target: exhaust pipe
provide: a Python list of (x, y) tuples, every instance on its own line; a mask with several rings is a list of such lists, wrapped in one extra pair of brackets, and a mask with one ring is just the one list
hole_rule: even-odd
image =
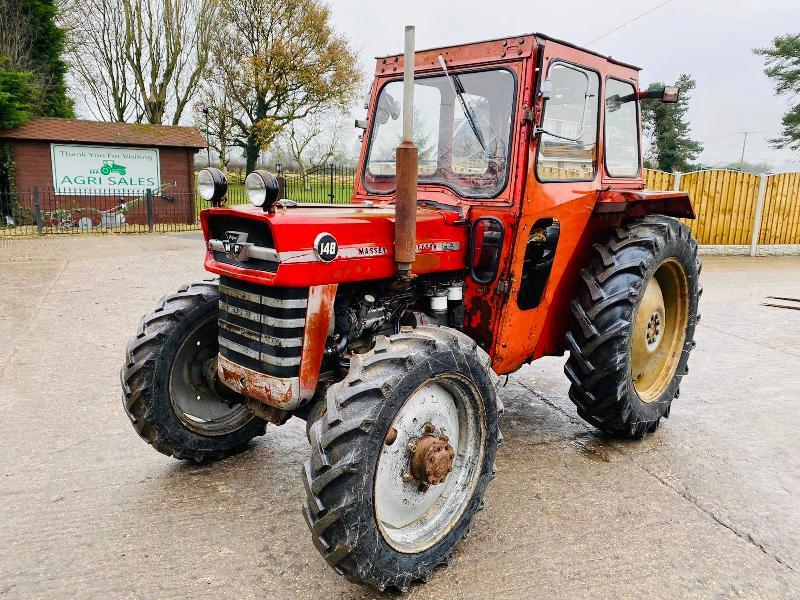
[(396, 205), (395, 228), (395, 258), (398, 276), (403, 279), (408, 279), (415, 258), (416, 238), (417, 187), (418, 165), (418, 149), (413, 141), (413, 112), (415, 27), (405, 26), (403, 111), (403, 140), (396, 149)]

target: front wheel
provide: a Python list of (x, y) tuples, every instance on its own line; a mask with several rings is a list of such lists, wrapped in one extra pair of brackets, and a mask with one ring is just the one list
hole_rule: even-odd
[(304, 512), (316, 546), (330, 565), (351, 580), (368, 583), (382, 590), (390, 586), (405, 591), (413, 581), (428, 581), (435, 567), (448, 562), (456, 544), (465, 536), (494, 472), (493, 465), (499, 435), (498, 420), (500, 404), (488, 356), (463, 334), (446, 328), (421, 327), (386, 338), (380, 336), (371, 352), (353, 357), (347, 378), (329, 388), (323, 412), (308, 430), (312, 453), (304, 468), (307, 500)]
[(641, 437), (657, 428), (661, 418), (669, 416), (672, 400), (678, 396), (681, 379), (688, 371), (688, 356), (694, 345), (694, 332), (698, 319), (698, 303), (702, 290), (699, 280), (701, 265), (697, 255), (697, 245), (687, 226), (672, 218), (652, 215), (611, 230), (607, 238), (594, 245), (595, 258), (581, 274), (582, 280), (579, 293), (570, 305), (577, 325), (566, 335), (570, 354), (564, 370), (571, 382), (570, 397), (577, 406), (579, 415), (595, 426), (609, 433), (629, 437)]
[(124, 407), (138, 434), (158, 451), (166, 455), (199, 463), (219, 459), (246, 446), (251, 439), (265, 433), (265, 423), (248, 410), (240, 397), (217, 380), (216, 367), (218, 348), (218, 312), (219, 294), (217, 281), (205, 281), (184, 286), (177, 293), (164, 297), (157, 308), (141, 320), (138, 333), (129, 342), (121, 375)]

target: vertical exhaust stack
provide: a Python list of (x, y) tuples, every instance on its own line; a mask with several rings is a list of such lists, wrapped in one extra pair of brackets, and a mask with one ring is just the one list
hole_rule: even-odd
[(411, 268), (415, 257), (416, 241), (417, 180), (418, 172), (418, 149), (413, 141), (413, 112), (415, 27), (405, 26), (403, 113), (403, 140), (396, 150), (396, 206), (395, 229), (395, 260), (399, 277), (407, 279), (410, 275)]

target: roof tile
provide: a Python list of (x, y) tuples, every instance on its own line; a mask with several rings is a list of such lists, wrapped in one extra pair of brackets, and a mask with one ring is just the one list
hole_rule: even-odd
[(175, 147), (205, 148), (207, 144), (198, 129), (194, 127), (155, 125), (54, 118), (35, 118), (14, 129), (0, 131), (0, 138), (68, 142), (111, 144), (121, 145)]

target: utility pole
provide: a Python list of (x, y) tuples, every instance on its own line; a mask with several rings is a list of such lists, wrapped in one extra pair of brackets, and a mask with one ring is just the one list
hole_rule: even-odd
[(209, 111), (209, 107), (205, 107), (201, 110), (205, 116), (206, 131), (207, 151), (207, 160), (208, 164), (207, 166), (211, 166), (210, 141)]
[(738, 132), (743, 134), (744, 136), (741, 156), (740, 161), (739, 171), (741, 172), (743, 168), (743, 164), (745, 155), (745, 151), (747, 139), (749, 133), (753, 133), (757, 130), (751, 130), (747, 131)]

